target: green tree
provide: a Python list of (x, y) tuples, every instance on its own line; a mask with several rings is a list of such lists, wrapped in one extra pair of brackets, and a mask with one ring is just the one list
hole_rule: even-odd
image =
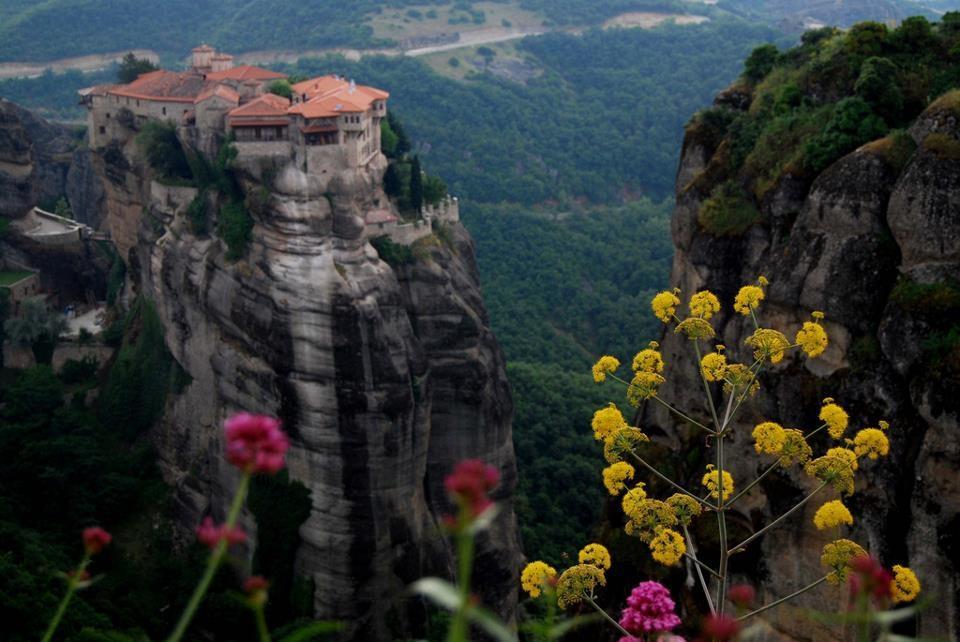
[(158, 68), (155, 64), (146, 59), (139, 59), (131, 52), (124, 56), (120, 64), (117, 74), (119, 82), (125, 84), (133, 81), (142, 74), (157, 70)]
[(423, 176), (418, 156), (414, 156), (411, 165), (410, 181), (409, 185), (410, 199), (410, 205), (417, 213), (421, 212), (424, 199), (423, 182)]
[(484, 61), (485, 66), (489, 66), (492, 62), (496, 55), (496, 51), (486, 46), (482, 46), (477, 49), (477, 54), (481, 56)]
[(227, 245), (226, 259), (235, 261), (244, 257), (251, 239), (254, 221), (242, 204), (230, 203), (220, 209), (217, 232)]
[(177, 136), (176, 129), (172, 123), (156, 120), (149, 120), (143, 126), (136, 138), (136, 142), (145, 155), (150, 166), (159, 173), (162, 178), (177, 180), (191, 180), (193, 176), (187, 157)]
[(381, 120), (381, 150), (388, 158), (392, 159), (397, 157), (397, 147), (399, 139), (387, 120)]
[(19, 317), (8, 319), (4, 322), (4, 328), (7, 335), (14, 344), (26, 347), (30, 347), (38, 364), (51, 364), (54, 349), (59, 336), (68, 329), (66, 322), (61, 314), (49, 306), (41, 298), (32, 298), (24, 301), (21, 307), (21, 313)]
[(401, 195), (402, 191), (402, 184), (400, 176), (395, 163), (391, 162), (388, 166), (384, 174), (383, 185), (385, 193), (389, 196), (395, 198)]
[(268, 87), (267, 92), (289, 99), (292, 99), (293, 91), (290, 81), (286, 79), (279, 79), (272, 82)]
[(444, 199), (448, 193), (446, 184), (439, 176), (429, 175), (425, 175), (423, 182), (423, 201), (431, 205), (435, 205)]
[(810, 169), (818, 173), (845, 154), (865, 143), (883, 136), (887, 133), (888, 128), (883, 119), (873, 113), (869, 105), (861, 97), (850, 97), (839, 101), (834, 108), (833, 113), (823, 132), (815, 138), (807, 142), (804, 152), (804, 164)]
[(928, 54), (933, 52), (936, 45), (936, 39), (933, 33), (932, 25), (923, 16), (913, 16), (905, 19), (898, 28), (889, 34), (889, 42), (896, 50), (905, 53)]
[(61, 196), (57, 201), (54, 208), (54, 214), (67, 218), (73, 219), (72, 210), (65, 196)]
[(849, 53), (866, 57), (881, 55), (888, 35), (888, 28), (884, 24), (871, 21), (866, 21), (857, 24), (850, 28), (845, 39), (845, 48)]
[(411, 150), (411, 143), (399, 119), (393, 111), (388, 111), (387, 118), (388, 125), (397, 137), (397, 141), (394, 151), (395, 157), (401, 158)]
[(744, 77), (748, 80), (754, 83), (759, 82), (771, 72), (778, 59), (779, 55), (779, 51), (775, 45), (770, 44), (766, 44), (755, 48), (747, 58), (744, 64)]
[(878, 113), (890, 122), (895, 122), (900, 116), (904, 99), (903, 94), (897, 82), (899, 69), (893, 62), (886, 58), (878, 57), (871, 57), (866, 60), (862, 66), (860, 75), (855, 84), (854, 91)]

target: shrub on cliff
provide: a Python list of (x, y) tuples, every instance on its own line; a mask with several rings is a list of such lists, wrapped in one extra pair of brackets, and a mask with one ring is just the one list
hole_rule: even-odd
[(148, 120), (143, 126), (136, 138), (137, 144), (144, 154), (151, 168), (157, 172), (159, 179), (174, 182), (189, 181), (193, 179), (193, 175), (189, 162), (177, 136), (175, 126), (167, 121), (153, 120)]
[(698, 222), (705, 231), (716, 236), (730, 236), (742, 234), (751, 226), (761, 220), (761, 214), (740, 184), (735, 181), (727, 181), (714, 188), (710, 196), (701, 206), (698, 216)]
[(822, 133), (806, 144), (804, 164), (810, 169), (818, 173), (839, 158), (865, 143), (884, 136), (888, 130), (886, 123), (872, 111), (870, 107), (861, 97), (844, 98), (835, 106), (830, 120)]
[(218, 218), (217, 233), (227, 246), (226, 258), (234, 262), (244, 257), (251, 239), (254, 221), (243, 205), (239, 203), (232, 202), (221, 207)]

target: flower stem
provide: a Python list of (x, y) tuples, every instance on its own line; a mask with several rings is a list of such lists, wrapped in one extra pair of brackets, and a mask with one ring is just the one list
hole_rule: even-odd
[(698, 340), (692, 341), (696, 355), (696, 366), (706, 394), (706, 399), (709, 410), (714, 423), (715, 433), (722, 432), (722, 427), (718, 418), (709, 383), (701, 366), (702, 358)]
[(630, 449), (628, 452), (637, 462), (649, 470), (661, 479), (682, 493), (694, 499), (706, 507), (711, 510), (716, 510), (717, 506), (690, 492), (670, 479)]
[(712, 435), (716, 432), (703, 424), (693, 419), (656, 395), (653, 395), (651, 398), (663, 405), (669, 410), (688, 422)]
[(256, 621), (258, 634), (260, 642), (272, 642), (271, 637), (266, 622), (264, 610), (264, 607), (261, 605), (254, 608), (255, 617)]
[(702, 572), (700, 568), (695, 545), (686, 525), (684, 525), (683, 528), (684, 535), (686, 539), (688, 548), (691, 552), (691, 556), (697, 564), (695, 567), (697, 574), (711, 613), (715, 613), (715, 609), (710, 592)]
[(766, 469), (755, 479), (734, 496), (726, 505), (729, 506), (733, 504), (742, 496), (755, 486), (776, 469), (782, 462), (782, 458), (778, 458), (775, 462)]
[(86, 553), (78, 566), (68, 578), (67, 585), (67, 591), (60, 603), (41, 641), (42, 642), (50, 642), (63, 617), (72, 598), (76, 591), (79, 584), (82, 580), (83, 573), (91, 560), (90, 553)]
[[(168, 638), (166, 642), (178, 642), (184, 635), (207, 591), (227, 551), (228, 544), (225, 540), (221, 540), (208, 558), (204, 573), (195, 589), (174, 630)], [(250, 481), (250, 473), (245, 472), (242, 476), (231, 505), (225, 525), (227, 529), (234, 528), (245, 501)]]
[(684, 553), (683, 556), (688, 559), (695, 563), (698, 567), (702, 568), (708, 572), (719, 579), (720, 575), (706, 564), (700, 560), (696, 557), (687, 553)]
[(584, 596), (585, 600), (599, 613), (613, 626), (623, 635), (629, 637), (635, 637), (627, 631), (603, 609), (596, 604), (592, 597), (588, 596)]
[[(459, 604), (448, 632), (447, 642), (467, 642), (467, 619), (466, 615), (469, 605), (471, 577), (474, 551), (474, 536), (467, 527), (459, 529), (456, 536), (457, 548), (458, 574)], [(460, 525), (468, 521), (467, 508), (461, 508)]]
[(785, 519), (801, 507), (828, 485), (824, 481), (820, 486), (810, 493), (792, 508), (769, 524), (758, 531), (739, 544), (733, 547), (727, 552), (731, 554), (742, 548), (775, 526), (781, 521)]
[(738, 621), (741, 621), (780, 605), (780, 604), (800, 595), (805, 592), (814, 588), (827, 580), (828, 576), (824, 576), (816, 581), (788, 595), (762, 607), (737, 618)]

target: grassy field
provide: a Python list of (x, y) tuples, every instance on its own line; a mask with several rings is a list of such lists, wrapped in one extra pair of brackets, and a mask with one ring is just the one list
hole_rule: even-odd
[(494, 51), (496, 55), (493, 64), (506, 61), (525, 61), (529, 58), (519, 50), (518, 45), (519, 40), (513, 40), (483, 45), (474, 45), (447, 51), (439, 52), (419, 57), (424, 62), (438, 74), (457, 80), (465, 80), (473, 73), (481, 73), (484, 69), (484, 57), (477, 51), (484, 47)]
[(21, 271), (13, 270), (11, 271), (0, 271), (0, 287), (10, 286), (25, 278), (29, 277), (32, 273), (28, 271)]
[(495, 28), (521, 30), (542, 29), (544, 17), (536, 13), (524, 10), (513, 4), (488, 2), (476, 2), (471, 4), (471, 11), (456, 8), (456, 3), (445, 6), (425, 5), (394, 9), (385, 9), (380, 14), (372, 15), (367, 18), (367, 24), (373, 28), (374, 37), (400, 41), (439, 35), (444, 33), (463, 32)]

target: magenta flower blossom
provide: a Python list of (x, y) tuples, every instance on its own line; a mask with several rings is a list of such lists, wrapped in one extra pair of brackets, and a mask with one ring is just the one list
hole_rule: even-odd
[(629, 632), (639, 637), (648, 633), (669, 631), (681, 624), (681, 620), (675, 613), (675, 602), (671, 599), (668, 589), (658, 582), (651, 581), (641, 583), (634, 588), (627, 600), (628, 607), (623, 610), (619, 624)]
[(226, 456), (229, 462), (246, 472), (254, 474), (260, 473), (275, 474), (285, 466), (285, 454), (289, 447), (289, 440), (281, 428), (278, 420), (268, 416), (241, 413), (232, 416), (225, 421), (226, 444)]
[(83, 530), (82, 534), (82, 538), (85, 550), (88, 555), (94, 555), (100, 552), (112, 541), (112, 535), (102, 528), (98, 527), (88, 527)]
[(225, 541), (229, 545), (239, 544), (246, 541), (246, 535), (242, 529), (238, 527), (229, 528), (225, 525), (215, 525), (211, 517), (206, 517), (197, 529), (197, 540), (211, 549), (215, 549), (221, 541)]
[(486, 494), (499, 483), (499, 473), (495, 467), (488, 465), (477, 459), (460, 461), (455, 467), (453, 472), (445, 478), (444, 482), (447, 492), (460, 504), (469, 508), (471, 516), (476, 517), (483, 513), (492, 503)]

